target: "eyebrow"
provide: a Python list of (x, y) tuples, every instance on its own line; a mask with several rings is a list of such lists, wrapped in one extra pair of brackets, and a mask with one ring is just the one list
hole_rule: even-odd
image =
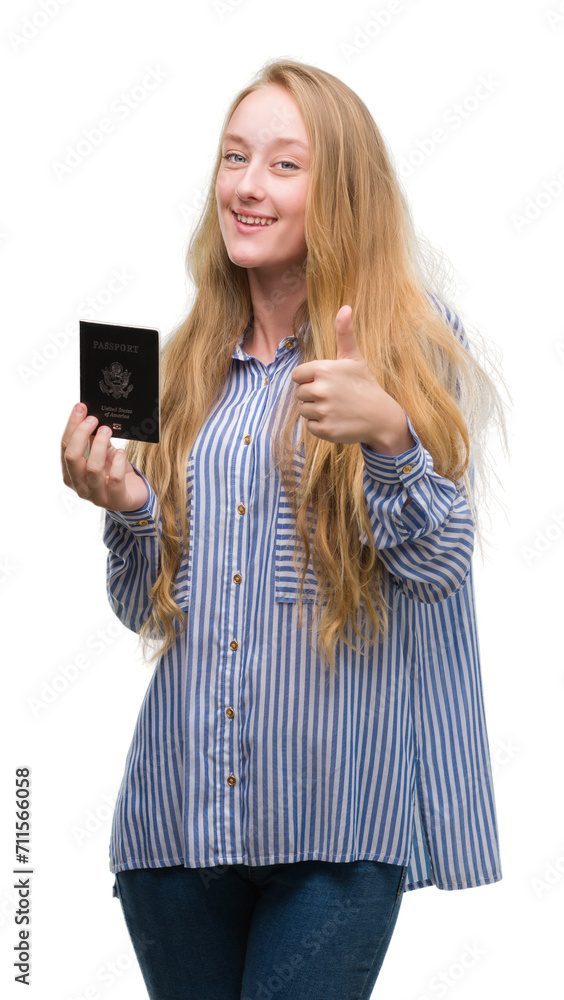
[[(279, 144), (290, 145), (295, 145), (299, 146), (307, 152), (308, 152), (308, 147), (299, 140), (289, 137), (280, 137), (276, 136), (269, 145), (274, 146)], [(224, 141), (228, 140), (238, 142), (244, 145), (248, 144), (246, 139), (242, 136), (228, 132), (224, 136)]]

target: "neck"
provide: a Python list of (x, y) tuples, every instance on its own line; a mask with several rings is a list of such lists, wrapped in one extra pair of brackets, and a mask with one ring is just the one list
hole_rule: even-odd
[(281, 339), (294, 336), (293, 323), (294, 316), (298, 308), (307, 297), (305, 275), (302, 274), (306, 266), (296, 264), (286, 268), (282, 274), (275, 275), (266, 275), (262, 272), (258, 273), (256, 269), (247, 269), (253, 312), (253, 322), (245, 339), (245, 350), (250, 348), (274, 355)]

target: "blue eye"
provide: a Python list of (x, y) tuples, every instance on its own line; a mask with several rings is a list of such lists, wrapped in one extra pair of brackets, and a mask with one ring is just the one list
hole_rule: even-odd
[[(237, 157), (241, 160), (245, 160), (245, 157), (241, 154), (233, 153), (223, 154), (222, 159), (226, 160), (230, 162), (238, 162), (231, 159), (233, 157)], [(299, 169), (298, 165), (290, 161), (283, 160), (281, 161), (277, 161), (277, 164), (281, 164), (286, 165), (296, 170)]]

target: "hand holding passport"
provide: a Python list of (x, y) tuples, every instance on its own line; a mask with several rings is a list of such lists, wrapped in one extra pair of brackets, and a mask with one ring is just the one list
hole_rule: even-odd
[(157, 330), (80, 320), (80, 403), (74, 407), (62, 437), (61, 458), (64, 482), (81, 497), (100, 507), (117, 511), (136, 511), (144, 508), (148, 498), (146, 482), (129, 462), (124, 448), (115, 448), (111, 442), (112, 437), (157, 443), (160, 437), (159, 355), (159, 334)]
[(146, 505), (148, 498), (148, 490), (145, 480), (129, 462), (124, 448), (116, 448), (112, 443), (112, 430), (106, 425), (98, 425), (98, 418), (87, 414), (85, 403), (78, 403), (73, 409), (63, 434), (61, 445), (61, 459), (64, 482), (82, 498), (97, 506), (116, 511), (138, 511)]

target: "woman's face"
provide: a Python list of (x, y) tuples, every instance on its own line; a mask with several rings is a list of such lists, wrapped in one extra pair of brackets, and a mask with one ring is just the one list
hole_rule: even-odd
[[(292, 96), (280, 85), (269, 85), (246, 96), (236, 109), (228, 123), (222, 146), (223, 157), (216, 182), (216, 195), (220, 227), (230, 259), (239, 266), (260, 270), (265, 277), (280, 278), (296, 263), (301, 264), (307, 252), (304, 231), (305, 206), (309, 180), (309, 144), (301, 112)], [(237, 212), (247, 218), (265, 218), (270, 221), (244, 223), (237, 220)]]

